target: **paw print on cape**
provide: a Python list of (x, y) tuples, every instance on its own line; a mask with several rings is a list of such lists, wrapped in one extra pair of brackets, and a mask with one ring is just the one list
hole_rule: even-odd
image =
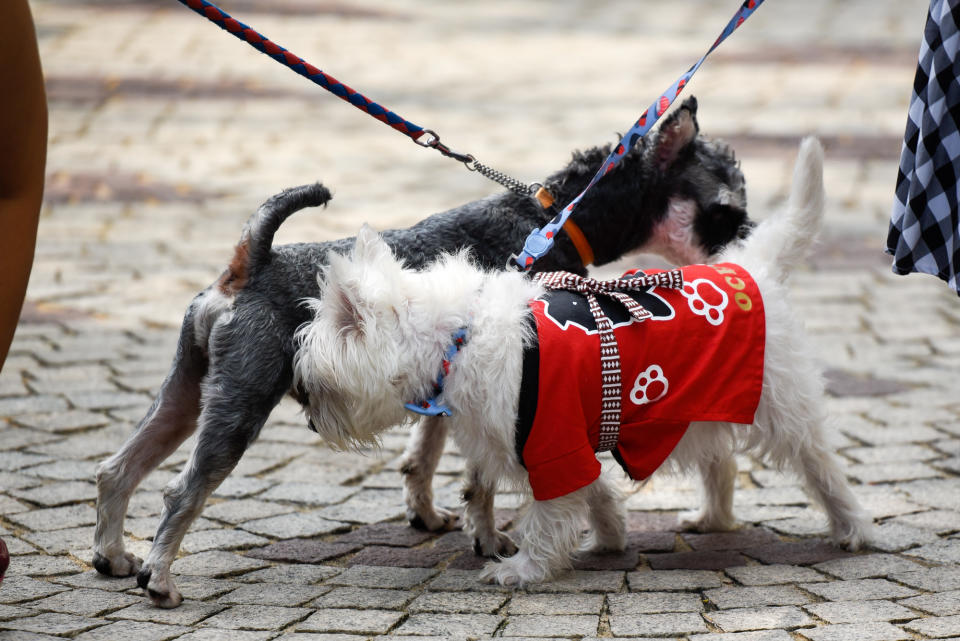
[(724, 320), (724, 311), (729, 301), (728, 295), (714, 283), (707, 279), (701, 278), (690, 282), (685, 282), (681, 293), (687, 300), (690, 309), (694, 314), (705, 317), (712, 326), (720, 326)]
[(661, 400), (667, 393), (669, 388), (669, 381), (664, 375), (662, 368), (658, 365), (654, 364), (649, 366), (642, 372), (638, 376), (630, 393), (630, 400), (636, 405), (643, 405)]

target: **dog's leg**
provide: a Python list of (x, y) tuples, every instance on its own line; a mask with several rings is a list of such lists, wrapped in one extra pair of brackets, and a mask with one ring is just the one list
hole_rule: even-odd
[(738, 470), (735, 458), (731, 452), (721, 452), (714, 454), (708, 454), (698, 461), (703, 489), (703, 507), (699, 515), (693, 519), (681, 521), (681, 526), (685, 529), (690, 529), (702, 532), (718, 532), (734, 530), (738, 525), (733, 512), (733, 502), (736, 478)]
[(465, 531), (473, 537), (474, 541), (473, 545), (475, 553), (480, 556), (489, 557), (499, 556), (504, 557), (512, 555), (517, 552), (517, 547), (507, 534), (496, 529), (494, 507), (495, 489), (484, 483), (476, 466), (471, 463), (468, 467), (468, 481), (463, 491)]
[(561, 570), (571, 566), (571, 560), (580, 540), (581, 530), (587, 510), (587, 498), (591, 493), (588, 486), (570, 494), (546, 501), (533, 501), (519, 521), (518, 526), (522, 539), (519, 551), (513, 556), (498, 562), (489, 562), (479, 574), (481, 580), (509, 586), (521, 586), (525, 584), (545, 581)]
[(777, 375), (780, 380), (790, 380), (790, 395), (781, 395), (776, 405), (762, 397), (756, 423), (752, 429), (761, 435), (762, 448), (772, 462), (781, 468), (789, 464), (803, 481), (808, 494), (826, 510), (833, 540), (855, 550), (871, 538), (872, 522), (857, 501), (832, 451), (828, 448), (824, 428), (826, 417), (823, 407), (822, 387), (812, 365), (803, 368), (795, 358), (791, 361), (779, 356), (774, 361), (788, 363), (795, 366)]
[(443, 451), (447, 433), (447, 425), (444, 419), (439, 417), (428, 417), (414, 425), (403, 459), (401, 470), (404, 486), (404, 497), (407, 508), (406, 515), (411, 525), (415, 528), (430, 531), (442, 531), (456, 529), (460, 525), (458, 516), (453, 512), (436, 507), (433, 502), (432, 480)]
[(177, 351), (171, 369), (151, 407), (134, 432), (118, 452), (100, 465), (97, 470), (97, 521), (94, 535), (93, 564), (97, 571), (107, 576), (129, 576), (137, 573), (141, 566), (141, 560), (125, 550), (123, 538), (124, 520), (130, 497), (142, 479), (194, 432), (200, 410), (201, 382), (208, 362), (193, 341), (192, 314), (188, 314), (182, 328)]
[(798, 475), (804, 479), (808, 492), (825, 510), (829, 519), (832, 539), (837, 543), (845, 546), (854, 551), (869, 540), (872, 527), (872, 521), (862, 508), (851, 490), (847, 480), (832, 452), (824, 446), (824, 438), (820, 423), (815, 423), (809, 438), (800, 442), (798, 454), (790, 459)]
[(152, 548), (137, 577), (138, 585), (145, 589), (155, 605), (166, 608), (176, 607), (183, 600), (170, 575), (170, 566), (190, 525), (200, 513), (207, 498), (234, 468), (249, 445), (254, 442), (272, 410), (290, 387), (292, 374), (280, 335), (263, 336), (262, 327), (270, 327), (269, 318), (247, 318), (233, 323), (211, 338), (211, 367), (203, 386), (203, 406), (199, 419), (199, 430), (197, 442), (181, 473), (164, 490), (164, 507)]
[(233, 469), (250, 443), (254, 440), (272, 409), (279, 400), (279, 396), (269, 397), (257, 396), (246, 389), (244, 397), (219, 395), (205, 401), (200, 418), (201, 429), (198, 441), (184, 469), (164, 490), (164, 508), (151, 551), (137, 576), (138, 585), (145, 589), (155, 605), (166, 608), (176, 607), (183, 600), (170, 575), (169, 568), (190, 525), (200, 513), (208, 496), (214, 491)]
[(700, 472), (702, 488), (702, 509), (698, 512), (681, 515), (680, 524), (682, 529), (706, 532), (727, 531), (737, 528), (737, 523), (733, 513), (733, 500), (737, 471), (734, 450), (733, 426), (729, 423), (707, 422), (692, 422), (668, 459), (674, 471), (692, 471), (695, 466)]
[(587, 501), (589, 508), (589, 520), (591, 529), (580, 549), (592, 552), (619, 552), (624, 550), (626, 543), (626, 514), (622, 497), (615, 487), (601, 477), (587, 488), (588, 494)]

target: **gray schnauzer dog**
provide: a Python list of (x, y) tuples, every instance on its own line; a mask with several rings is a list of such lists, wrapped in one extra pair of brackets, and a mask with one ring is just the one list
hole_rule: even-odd
[[(183, 600), (168, 571), (184, 536), (211, 493), (229, 475), (285, 393), (304, 401), (292, 382), (296, 330), (313, 316), (303, 299), (320, 297), (317, 273), (331, 255), (350, 252), (355, 239), (271, 247), (275, 232), (286, 218), (304, 207), (324, 205), (332, 196), (324, 186), (317, 184), (286, 190), (265, 202), (247, 223), (231, 263), (218, 280), (193, 300), (186, 311), (172, 366), (152, 406), (119, 451), (100, 465), (97, 472), (98, 498), (93, 563), (100, 573), (113, 576), (137, 575), (138, 583), (159, 607), (176, 607)], [(751, 226), (746, 213), (744, 179), (729, 147), (698, 136), (695, 99), (690, 98), (665, 120), (657, 132), (641, 142), (583, 198), (573, 218), (592, 249), (595, 264), (602, 265), (633, 251), (655, 252), (676, 263), (701, 262), (735, 238), (746, 236)], [(533, 228), (543, 225), (553, 216), (530, 198), (507, 192), (431, 216), (409, 229), (385, 231), (382, 238), (411, 268), (424, 268), (440, 255), (468, 248), (479, 266), (501, 269)], [(124, 549), (124, 518), (131, 495), (141, 480), (199, 428), (197, 443), (182, 471), (164, 490), (164, 508), (151, 550), (145, 563)], [(452, 518), (433, 507), (429, 484), (446, 435), (443, 427), (418, 428), (407, 454), (407, 498), (411, 521), (431, 530), (451, 526)], [(599, 148), (574, 154), (571, 164), (546, 179), (544, 186), (562, 203), (568, 202), (584, 188), (610, 150)], [(564, 270), (584, 274), (587, 269), (572, 241), (562, 234), (551, 252), (536, 264), (537, 270)], [(480, 541), (484, 553), (495, 553), (499, 543), (495, 539)]]

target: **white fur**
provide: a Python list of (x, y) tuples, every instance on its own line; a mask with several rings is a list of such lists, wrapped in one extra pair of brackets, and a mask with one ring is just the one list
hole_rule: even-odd
[[(442, 398), (455, 413), (447, 422), (478, 483), (489, 489), (504, 483), (529, 491), (526, 473), (515, 456), (514, 436), (523, 346), (530, 340), (524, 319), (529, 301), (541, 291), (519, 273), (482, 273), (463, 255), (448, 256), (421, 273), (403, 269), (375, 233), (366, 227), (360, 231), (353, 257), (332, 259), (324, 275), (322, 304), (314, 303), (317, 318), (299, 331), (300, 349), (295, 361), (297, 381), (313, 399), (311, 416), (328, 440), (342, 445), (373, 440), (380, 431), (406, 418), (400, 404), (424, 396), (455, 328), (468, 325), (467, 344), (454, 359)], [(764, 376), (760, 404), (753, 425), (693, 423), (663, 467), (669, 471), (702, 473), (706, 504), (695, 526), (705, 530), (733, 529), (734, 452), (747, 451), (765, 457), (778, 467), (790, 466), (800, 474), (811, 494), (826, 509), (834, 539), (855, 548), (867, 538), (869, 521), (856, 502), (844, 476), (825, 444), (822, 382), (801, 328), (789, 305), (784, 280), (814, 240), (822, 220), (822, 148), (811, 138), (801, 144), (790, 202), (785, 211), (760, 224), (750, 238), (720, 258), (744, 266), (755, 279), (763, 297), (767, 323)], [(588, 518), (593, 531), (587, 545), (597, 549), (623, 549), (625, 522), (617, 495), (601, 478), (583, 489), (550, 501), (534, 501), (517, 523), (522, 540), (518, 554), (487, 566), (481, 576), (508, 585), (547, 580), (568, 565), (579, 543), (582, 524)], [(474, 531), (488, 528), (493, 517), (482, 510), (468, 519)], [(329, 413), (315, 408), (332, 405), (340, 409)]]

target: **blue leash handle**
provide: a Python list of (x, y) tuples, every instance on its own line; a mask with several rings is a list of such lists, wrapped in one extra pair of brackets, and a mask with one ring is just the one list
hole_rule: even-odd
[(614, 150), (606, 159), (585, 189), (542, 228), (534, 229), (526, 239), (523, 249), (514, 259), (519, 270), (525, 271), (530, 269), (534, 262), (548, 252), (552, 247), (556, 236), (584, 196), (602, 177), (616, 166), (641, 137), (648, 132), (676, 99), (694, 74), (713, 51), (728, 37), (762, 4), (764, 0), (745, 0), (741, 6), (708, 51), (686, 72), (679, 78), (647, 109), (627, 132)]

